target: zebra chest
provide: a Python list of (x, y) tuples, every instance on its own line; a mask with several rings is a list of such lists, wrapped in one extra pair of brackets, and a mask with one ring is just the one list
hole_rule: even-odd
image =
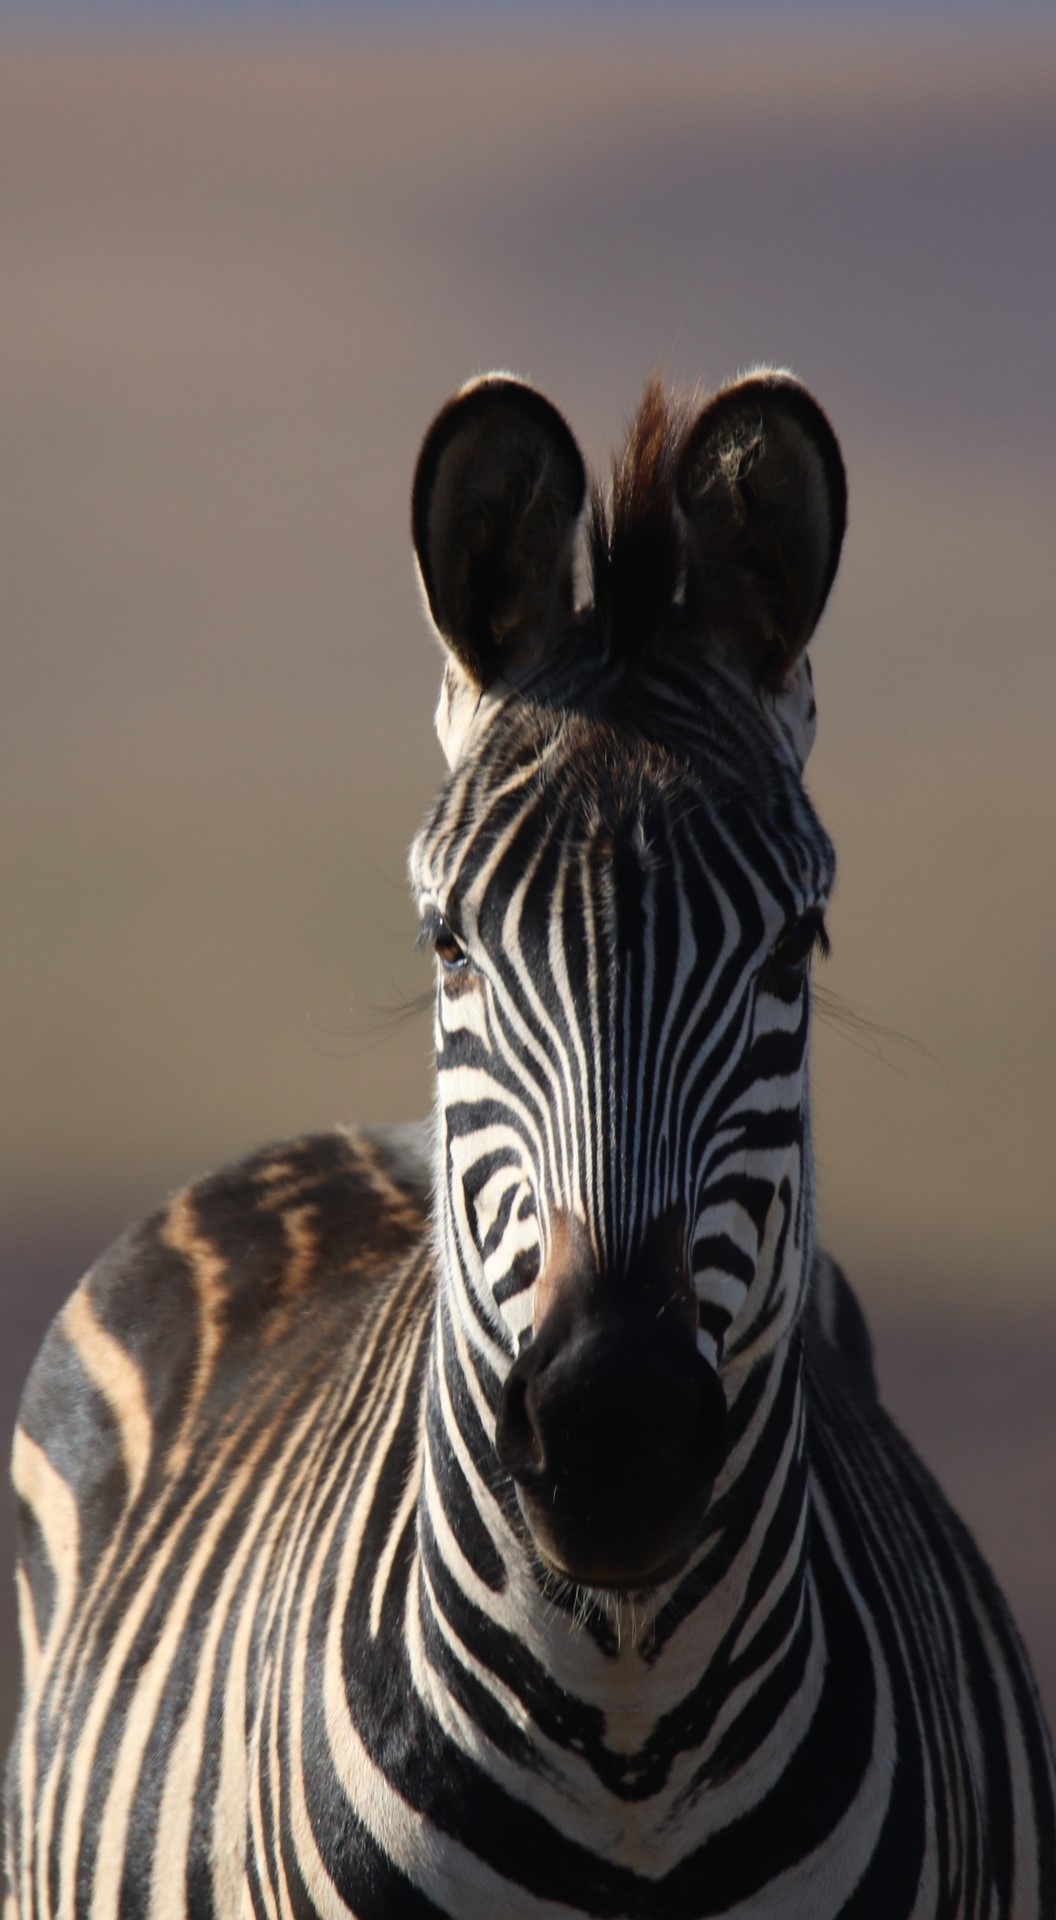
[[(246, 1837), (241, 1905), (215, 1904), (215, 1912), (390, 1913), (402, 1917), (446, 1914), (456, 1920), (528, 1920), (621, 1911), (650, 1920), (668, 1912), (655, 1881), (669, 1810), (665, 1797), (628, 1795), (620, 1783), (633, 1777), (632, 1749), (642, 1730), (641, 1716), (629, 1702), (608, 1725), (609, 1780), (600, 1780), (593, 1756), (564, 1751), (525, 1726), (483, 1733), (488, 1711), (467, 1678), (462, 1699), (443, 1702), (419, 1692), (403, 1625), (394, 1616), (373, 1635), (353, 1596), (345, 1600), (343, 1633), (307, 1633), (300, 1664), (295, 1646), (275, 1647), (262, 1687), (243, 1802), (213, 1833), (241, 1827)], [(217, 1883), (232, 1887), (231, 1863), (221, 1860)]]

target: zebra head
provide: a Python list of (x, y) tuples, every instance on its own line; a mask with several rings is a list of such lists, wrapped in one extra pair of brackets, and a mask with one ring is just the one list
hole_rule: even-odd
[(613, 473), (611, 500), (593, 488), (587, 530), (592, 596), (577, 605), (574, 551), (588, 487), (582, 458), (564, 418), (532, 387), (498, 375), (471, 384), (443, 408), (423, 442), (413, 491), (413, 533), (427, 606), (448, 654), (437, 722), (450, 773), (410, 857), (425, 939), (437, 953), (438, 1199), (441, 1334), (545, 1565), (587, 1586), (644, 1587), (670, 1575), (694, 1548), (727, 1447), (727, 1408), (750, 1370), (791, 1335), (813, 1249), (807, 1077), (809, 956), (821, 944), (835, 857), (800, 783), (815, 716), (806, 649), (836, 572), (845, 520), (845, 482), (837, 441), (816, 402), (788, 375), (746, 377), (694, 411), (651, 386)]

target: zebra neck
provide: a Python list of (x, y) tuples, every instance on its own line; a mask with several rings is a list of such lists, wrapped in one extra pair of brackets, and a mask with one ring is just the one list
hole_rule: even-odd
[(659, 1797), (656, 1811), (674, 1790), (702, 1792), (737, 1769), (738, 1740), (748, 1755), (747, 1704), (763, 1680), (783, 1705), (780, 1738), (794, 1740), (808, 1716), (817, 1659), (807, 1566), (807, 1494), (799, 1339), (795, 1336), (731, 1384), (731, 1451), (712, 1501), (705, 1535), (682, 1576), (652, 1593), (618, 1596), (577, 1589), (545, 1573), (534, 1553), (511, 1486), (494, 1459), (479, 1371), (459, 1365), (464, 1356), (440, 1312), (426, 1393), (425, 1446), (418, 1516), (418, 1549), (408, 1601), (416, 1685), (430, 1711), (463, 1750), (534, 1772), (542, 1765), (583, 1789), (583, 1771), (620, 1799)]

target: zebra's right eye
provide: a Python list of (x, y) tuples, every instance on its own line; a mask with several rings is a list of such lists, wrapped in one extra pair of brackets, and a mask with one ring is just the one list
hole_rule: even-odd
[(432, 945), (445, 972), (458, 972), (469, 965), (468, 955), (445, 918), (434, 905), (428, 904), (423, 911), (421, 926), (416, 944), (420, 951)]
[(445, 971), (450, 972), (460, 971), (468, 965), (468, 956), (443, 918), (439, 917), (432, 934), (432, 942), (436, 953)]

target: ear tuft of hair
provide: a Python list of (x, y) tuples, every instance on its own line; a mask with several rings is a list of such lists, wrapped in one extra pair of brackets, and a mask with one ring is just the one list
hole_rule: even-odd
[(687, 403), (666, 391), (658, 377), (649, 381), (621, 452), (613, 460), (609, 502), (596, 484), (592, 489), (588, 533), (591, 580), (597, 617), (614, 657), (629, 657), (646, 649), (669, 612), (683, 573), (683, 535), (676, 510), (677, 460), (688, 417)]
[(774, 693), (785, 686), (822, 613), (838, 564), (846, 521), (846, 480), (838, 443), (825, 415), (803, 386), (787, 374), (754, 374), (719, 392), (703, 408), (684, 438), (678, 461), (676, 492), (686, 528), (686, 605), (697, 619), (720, 631), (745, 660), (758, 685)]

